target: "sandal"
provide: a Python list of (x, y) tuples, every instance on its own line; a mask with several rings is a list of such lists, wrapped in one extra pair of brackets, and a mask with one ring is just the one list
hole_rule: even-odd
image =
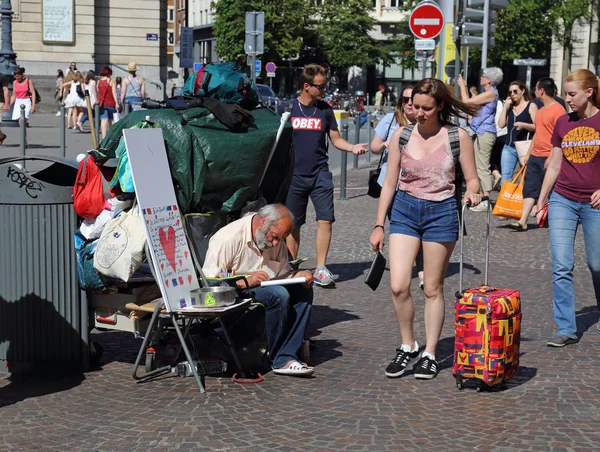
[(273, 371), (275, 374), (292, 376), (305, 377), (311, 376), (314, 372), (314, 368), (307, 365), (307, 364), (296, 361), (293, 361), (285, 367), (279, 368), (273, 368)]
[(516, 222), (518, 223), (513, 223), (508, 225), (508, 227), (516, 231), (521, 232), (527, 231), (527, 227), (522, 225), (523, 224)]

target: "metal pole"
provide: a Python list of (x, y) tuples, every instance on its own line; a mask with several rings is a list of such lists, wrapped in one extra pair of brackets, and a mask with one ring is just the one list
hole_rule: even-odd
[[(461, 68), (461, 62), (460, 58), (461, 48), (461, 35), (460, 31), (457, 35), (457, 39), (455, 43), (456, 48), (455, 55), (454, 80), (454, 91), (455, 97), (460, 98), (460, 88), (457, 81), (460, 74)], [(455, 6), (455, 28), (458, 28), (460, 30), (464, 21), (462, 15), (462, 7), (463, 3), (461, 0), (457, 0)]]
[(531, 65), (527, 65), (526, 74), (526, 85), (529, 92), (531, 91), (531, 83), (532, 71), (532, 67)]
[(21, 154), (24, 158), (25, 156), (26, 152), (26, 127), (25, 108), (26, 108), (24, 104), (20, 104), (20, 144)]
[(66, 111), (64, 102), (60, 102), (60, 131), (61, 129), (60, 138), (60, 145), (62, 152), (63, 157), (66, 157), (66, 117), (65, 115)]
[(256, 83), (256, 55), (251, 55), (250, 60), (251, 61), (250, 70), (252, 83), (255, 85)]
[(370, 104), (370, 96), (368, 92), (366, 95), (366, 103), (367, 109), (370, 113), (370, 108), (369, 110)]
[(469, 48), (467, 45), (465, 48), (465, 54), (464, 69), (465, 79), (466, 81), (468, 77), (469, 65)]
[[(356, 144), (360, 143), (360, 116), (355, 116), (354, 119), (355, 131), (355, 135), (354, 144)], [(353, 166), (352, 170), (358, 170), (359, 157), (358, 153), (354, 155)]]
[(425, 79), (426, 77), (426, 60), (422, 60), (421, 62), (422, 66), (421, 68), (422, 74), (422, 79)]
[(439, 37), (437, 69), (437, 78), (445, 82), (445, 73), (446, 49), (449, 43), (446, 40), (446, 28), (447, 24), (454, 24), (454, 0), (439, 0), (438, 3), (444, 17), (444, 27)]
[[(368, 114), (367, 117), (368, 138), (369, 147), (372, 140), (372, 120), (370, 114)], [(372, 153), (370, 151), (367, 153), (368, 157), (368, 163), (370, 166)]]
[(488, 39), (489, 33), (489, 22), (490, 0), (484, 0), (484, 9), (483, 32), (482, 52), (481, 57), (481, 68), (482, 70), (487, 68)]
[(95, 126), (96, 142), (100, 144), (100, 108), (98, 104), (97, 103), (94, 107), (94, 110), (95, 116), (93, 119)]
[[(346, 194), (347, 158), (347, 152), (342, 151), (341, 158), (341, 162), (340, 185), (340, 195), (339, 200), (347, 200)], [(342, 138), (347, 141), (348, 139), (348, 125), (346, 122), (342, 127)]]

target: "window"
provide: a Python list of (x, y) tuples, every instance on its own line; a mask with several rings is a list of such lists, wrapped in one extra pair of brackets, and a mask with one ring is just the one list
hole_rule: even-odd
[(174, 43), (174, 33), (172, 32), (168, 32), (168, 43), (169, 45), (173, 45)]
[(402, 0), (390, 0), (390, 7), (400, 7), (402, 2)]
[(202, 11), (199, 11), (199, 24), (202, 25), (203, 25), (203, 18)]
[(169, 10), (168, 8), (168, 14), (167, 21), (169, 22), (173, 22), (174, 18), (174, 9), (170, 8)]

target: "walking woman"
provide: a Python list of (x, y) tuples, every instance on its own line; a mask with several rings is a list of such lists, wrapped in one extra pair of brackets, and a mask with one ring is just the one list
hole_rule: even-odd
[[(135, 62), (130, 62), (126, 68), (130, 75), (126, 77), (123, 83), (120, 96), (121, 105), (129, 104), (130, 110), (135, 103), (137, 107), (142, 103), (145, 96), (145, 79), (141, 76), (136, 75), (138, 68)], [(124, 112), (125, 114), (129, 112)]]
[(62, 70), (58, 68), (56, 76), (56, 87), (55, 91), (54, 98), (58, 103), (59, 104), (59, 108), (55, 116), (60, 116), (61, 114), (60, 105), (62, 101), (62, 85), (64, 81), (64, 74)]
[[(94, 71), (90, 70), (85, 76), (84, 85), (84, 94), (87, 90), (89, 94), (90, 104), (92, 111), (92, 117), (94, 114), (94, 107), (97, 103), (97, 89), (96, 76)], [(83, 125), (89, 118), (89, 114), (87, 108), (87, 101), (84, 113), (80, 121), (77, 125), (81, 130)]]
[[(17, 67), (15, 70), (12, 95), (10, 101), (10, 105), (13, 105), (12, 120), (18, 120), (19, 126), (21, 125), (21, 105), (25, 105), (25, 120), (29, 119), (31, 114), (34, 114), (36, 110), (36, 102), (35, 87), (33, 81), (30, 79), (25, 77), (25, 68), (21, 67)], [(25, 135), (25, 142), (27, 147), (27, 139)], [(27, 127), (25, 127), (25, 134), (27, 133)]]
[[(574, 244), (577, 227), (580, 223), (583, 230), (588, 267), (591, 271), (596, 303), (600, 309), (600, 177), (600, 159), (598, 141), (600, 134), (600, 91), (599, 82), (595, 74), (585, 69), (579, 69), (567, 76), (564, 83), (564, 92), (572, 113), (563, 115), (556, 121), (551, 141), (552, 149), (537, 206), (545, 206), (551, 191), (548, 212), (552, 261), (552, 273), (554, 308), (554, 318), (558, 328), (557, 334), (546, 342), (548, 346), (560, 347), (578, 342), (576, 319), (575, 292), (573, 282), (574, 256)], [(543, 207), (537, 213), (538, 224), (544, 214)]]
[(516, 151), (515, 142), (525, 140), (535, 132), (535, 118), (539, 108), (533, 103), (531, 98), (525, 85), (522, 81), (517, 80), (510, 83), (509, 88), (509, 95), (506, 100), (502, 111), (498, 120), (498, 124), (501, 128), (507, 127), (507, 133), (505, 136), (505, 142), (501, 156), (501, 170), (502, 174), (501, 183), (512, 180), (518, 160), (517, 149)]
[(115, 112), (119, 107), (118, 98), (116, 92), (116, 85), (112, 79), (112, 71), (109, 66), (104, 66), (100, 72), (100, 79), (97, 85), (98, 93), (98, 102), (100, 106), (101, 134), (101, 138), (104, 139), (110, 126), (113, 121), (113, 116)]
[[(490, 163), (492, 150), (496, 139), (496, 133), (495, 116), (497, 107), (498, 95), (497, 87), (502, 81), (503, 77), (503, 73), (501, 69), (496, 67), (491, 67), (483, 70), (480, 80), (480, 85), (483, 89), (482, 93), (474, 95), (470, 98), (467, 90), (466, 81), (459, 74), (458, 81), (462, 100), (465, 104), (479, 106), (481, 107), (477, 114), (472, 118), (470, 125), (471, 129), (476, 133), (475, 144), (475, 156), (477, 172), (482, 191), (485, 196), (488, 196), (493, 187), (493, 177), (490, 170)], [(479, 212), (487, 211), (487, 201), (472, 210)]]
[[(376, 221), (370, 240), (373, 250), (382, 250), (384, 245), (384, 221), (389, 205), (393, 202), (390, 226), (390, 273), (393, 303), (402, 339), (402, 345), (396, 349), (396, 356), (384, 371), (389, 378), (403, 375), (410, 363), (418, 359), (413, 371), (416, 378), (431, 379), (437, 375), (438, 369), (435, 354), (445, 315), (443, 284), (448, 262), (458, 238), (459, 226), (455, 193), (455, 164), (449, 139), (456, 136), (460, 143), (460, 162), (466, 183), (466, 192), (463, 199), (476, 206), (481, 200), (473, 150), (473, 143), (467, 132), (450, 124), (451, 116), (462, 117), (475, 114), (477, 107), (467, 105), (455, 98), (444, 83), (438, 79), (427, 78), (419, 82), (412, 91), (413, 108), (417, 123), (410, 136), (407, 145), (400, 147), (399, 139), (404, 127), (395, 130), (390, 141), (387, 171), (379, 202)], [(414, 304), (410, 289), (413, 263), (422, 242), (424, 254), (426, 347), (420, 359), (419, 346), (414, 337)], [(394, 192), (398, 186), (398, 191), (394, 200)]]
[(63, 83), (62, 87), (63, 91), (69, 90), (66, 98), (65, 99), (65, 105), (68, 109), (70, 118), (67, 121), (67, 129), (71, 128), (69, 124), (73, 124), (72, 129), (78, 128), (81, 131), (83, 131), (80, 121), (84, 114), (85, 100), (83, 88), (84, 79), (82, 73), (78, 71), (73, 74), (72, 80)]

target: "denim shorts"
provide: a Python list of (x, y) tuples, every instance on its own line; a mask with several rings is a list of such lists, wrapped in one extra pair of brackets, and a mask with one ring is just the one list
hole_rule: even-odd
[(113, 120), (113, 115), (116, 111), (115, 107), (106, 106), (102, 106), (101, 108), (100, 106), (100, 119), (103, 120)]
[(458, 240), (459, 223), (456, 198), (452, 197), (442, 201), (430, 201), (417, 198), (399, 190), (396, 195), (393, 205), (390, 223), (390, 234), (402, 234), (418, 238), (423, 241), (443, 243), (448, 242), (454, 242)]
[(294, 217), (294, 228), (298, 228), (304, 224), (306, 220), (306, 213), (309, 196), (313, 204), (317, 220), (329, 221), (334, 222), (334, 187), (332, 173), (327, 169), (322, 169), (317, 174), (309, 176), (293, 175), (291, 184), (288, 193), (285, 205), (292, 213)]

